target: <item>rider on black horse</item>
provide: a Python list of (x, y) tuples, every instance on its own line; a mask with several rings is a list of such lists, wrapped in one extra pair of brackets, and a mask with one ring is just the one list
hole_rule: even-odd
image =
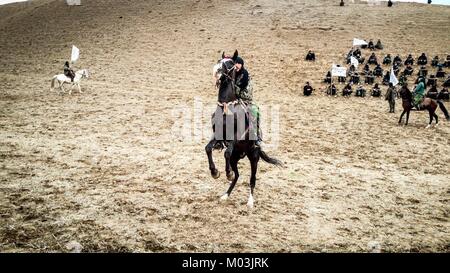
[(71, 69), (68, 61), (66, 61), (64, 67), (64, 75), (67, 77), (71, 78), (71, 82), (75, 81), (74, 80), (75, 74), (73, 70)]
[(235, 72), (236, 70), (235, 78), (236, 96), (246, 104), (248, 105), (249, 113), (251, 121), (252, 126), (256, 126), (255, 130), (257, 135), (257, 139), (255, 145), (260, 146), (262, 141), (260, 127), (260, 114), (259, 107), (253, 102), (253, 98), (252, 93), (253, 90), (249, 73), (244, 66), (244, 60), (238, 56), (235, 61)]

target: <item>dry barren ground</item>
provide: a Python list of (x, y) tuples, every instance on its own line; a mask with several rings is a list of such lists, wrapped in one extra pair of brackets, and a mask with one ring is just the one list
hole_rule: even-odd
[[(373, 6), (357, 2), (340, 9), (335, 1), (322, 0), (172, 1), (83, 0), (83, 7), (66, 7), (63, 1), (37, 0), (0, 7), (0, 252), (69, 251), (68, 242), (76, 241), (87, 251), (292, 252), (325, 251), (431, 251), (448, 252), (450, 244), (449, 216), (450, 176), (450, 125), (439, 111), (440, 127), (424, 130), (428, 117), (426, 113), (412, 113), (409, 127), (397, 126), (398, 113), (389, 115), (387, 103), (383, 99), (327, 97), (320, 92), (321, 80), (332, 63), (342, 63), (354, 37), (382, 39), (385, 49), (376, 53), (380, 59), (386, 53), (402, 55), (426, 53), (430, 56), (450, 54), (450, 7), (400, 4), (393, 7)], [(218, 181), (210, 178), (204, 149), (208, 136), (208, 127), (200, 139), (179, 139), (178, 116), (188, 120), (203, 120), (204, 126), (213, 109), (216, 96), (210, 69), (223, 50), (230, 52), (238, 48), (255, 82), (255, 99), (263, 109), (264, 129), (268, 132), (278, 117), (280, 133), (266, 140), (267, 152), (283, 161), (286, 167), (280, 169), (261, 162), (258, 175), (255, 209), (249, 210), (245, 205), (248, 193), (249, 163), (245, 160), (240, 164), (241, 178), (228, 203), (220, 203), (218, 199), (228, 185), (223, 176)], [(82, 84), (84, 94), (61, 95), (49, 90), (51, 77), (60, 72), (73, 43), (82, 50), (76, 68), (89, 68), (92, 76)], [(301, 88), (308, 79), (317, 90), (312, 97), (302, 97)], [(303, 59), (308, 49), (314, 49), (318, 59), (316, 63), (306, 63)], [(223, 166), (223, 156), (217, 151), (215, 155), (218, 166)]]

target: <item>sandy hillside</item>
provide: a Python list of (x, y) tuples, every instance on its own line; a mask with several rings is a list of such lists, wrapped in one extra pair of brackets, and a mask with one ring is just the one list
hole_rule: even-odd
[[(389, 251), (449, 252), (450, 246), (449, 214), (450, 210), (450, 125), (439, 110), (440, 126), (425, 130), (429, 115), (413, 112), (408, 127), (397, 126), (400, 100), (395, 114), (389, 114), (387, 102), (382, 99), (329, 97), (323, 95), (321, 80), (332, 63), (342, 63), (354, 37), (381, 39), (386, 49), (376, 52), (379, 59), (386, 53), (417, 56), (422, 52), (443, 58), (450, 53), (450, 7), (400, 3), (392, 8), (356, 3), (340, 8), (337, 1), (321, 0), (274, 1), (265, 0), (215, 1), (83, 0), (82, 7), (66, 7), (63, 1), (37, 0), (31, 2), (0, 6), (0, 252), (70, 251), (70, 242), (76, 241), (87, 251), (163, 251), (230, 252)], [(247, 159), (240, 162), (241, 178), (227, 203), (219, 203), (219, 197), (229, 185), (223, 176), (217, 181), (210, 177), (204, 148), (209, 132), (206, 126), (217, 96), (210, 70), (223, 49), (230, 53), (238, 48), (255, 82), (255, 99), (263, 109), (264, 128), (267, 132), (278, 117), (280, 134), (266, 140), (267, 153), (285, 162), (284, 169), (260, 163), (253, 211), (247, 208), (249, 165)], [(82, 83), (84, 94), (61, 95), (49, 90), (52, 76), (61, 72), (64, 61), (69, 57), (72, 43), (81, 49), (81, 57), (75, 68), (89, 68), (90, 78)], [(204, 122), (201, 138), (179, 139), (179, 118)], [(302, 97), (301, 88), (308, 79), (317, 90), (312, 97)], [(314, 49), (318, 59), (313, 65), (303, 60), (308, 49)], [(223, 171), (224, 161), (221, 152), (214, 152), (216, 163)]]

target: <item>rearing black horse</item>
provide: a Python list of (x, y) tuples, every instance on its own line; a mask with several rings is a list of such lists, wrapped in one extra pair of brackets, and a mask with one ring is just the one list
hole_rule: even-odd
[(269, 157), (260, 147), (255, 145), (256, 141), (251, 135), (252, 127), (249, 122), (249, 114), (247, 110), (247, 106), (236, 98), (234, 82), (235, 76), (234, 63), (238, 55), (236, 50), (233, 57), (229, 58), (222, 54), (222, 60), (219, 61), (221, 65), (217, 72), (221, 75), (218, 80), (219, 91), (218, 98), (218, 105), (212, 119), (214, 136), (205, 148), (209, 163), (209, 167), (212, 177), (216, 179), (220, 177), (220, 173), (216, 168), (212, 156), (213, 149), (221, 149), (226, 147), (225, 154), (226, 167), (225, 168), (227, 178), (231, 183), (227, 191), (221, 198), (221, 200), (227, 200), (233, 189), (239, 177), (239, 173), (237, 165), (239, 160), (246, 156), (250, 161), (251, 166), (250, 193), (247, 205), (253, 208), (254, 200), (253, 195), (256, 182), (256, 177), (258, 162), (260, 158), (271, 164), (281, 166), (282, 164), (279, 160)]

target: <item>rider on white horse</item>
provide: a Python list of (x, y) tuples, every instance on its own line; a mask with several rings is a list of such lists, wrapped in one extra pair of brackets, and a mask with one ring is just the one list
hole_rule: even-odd
[(88, 78), (89, 77), (89, 73), (87, 69), (77, 70), (73, 75), (73, 79), (71, 76), (67, 76), (67, 74), (62, 74), (56, 75), (52, 78), (51, 83), (51, 89), (55, 88), (55, 84), (57, 81), (58, 85), (57, 87), (60, 91), (65, 92), (64, 84), (65, 86), (65, 84), (69, 85), (69, 94), (71, 94), (73, 87), (77, 87), (80, 94), (81, 93), (82, 93), (80, 85), (80, 81), (84, 78)]

